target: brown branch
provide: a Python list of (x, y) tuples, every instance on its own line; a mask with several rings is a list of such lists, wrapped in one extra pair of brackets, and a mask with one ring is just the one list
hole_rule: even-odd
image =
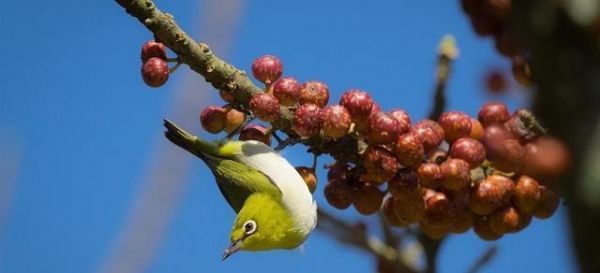
[(490, 245), (485, 251), (471, 266), (467, 272), (470, 273), (475, 273), (479, 271), (493, 259), (497, 252), (497, 246), (495, 245)]
[(443, 38), (439, 46), (438, 63), (436, 73), (436, 79), (434, 93), (434, 104), (429, 115), (429, 119), (437, 120), (444, 110), (446, 106), (446, 97), (445, 92), (447, 84), (451, 71), (452, 62), (458, 55), (458, 50), (456, 47), (454, 38), (448, 35)]
[(426, 259), (426, 264), (425, 273), (433, 273), (437, 272), (437, 265), (436, 267), (437, 256), (439, 252), (439, 248), (446, 237), (438, 240), (430, 238), (420, 231), (417, 237), (418, 241), (420, 242), (423, 247), (425, 254)]

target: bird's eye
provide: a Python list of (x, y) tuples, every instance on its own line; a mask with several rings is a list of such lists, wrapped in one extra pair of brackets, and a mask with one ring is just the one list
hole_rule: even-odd
[(253, 220), (249, 220), (245, 222), (243, 226), (245, 234), (249, 235), (255, 232), (257, 228), (256, 222)]

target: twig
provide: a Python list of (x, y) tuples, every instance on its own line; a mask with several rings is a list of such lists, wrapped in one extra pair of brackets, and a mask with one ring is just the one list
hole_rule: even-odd
[(490, 245), (486, 250), (471, 266), (467, 272), (470, 273), (475, 273), (482, 269), (485, 265), (491, 261), (497, 252), (497, 246), (495, 245)]
[(439, 240), (432, 239), (427, 236), (421, 232), (418, 232), (417, 238), (423, 247), (425, 253), (426, 259), (426, 264), (425, 273), (433, 273), (437, 272), (436, 262), (439, 249), (443, 241), (446, 237)]
[(429, 119), (437, 120), (444, 110), (446, 106), (446, 100), (445, 89), (450, 75), (452, 62), (458, 55), (458, 50), (456, 47), (455, 41), (453, 37), (447, 34), (442, 40), (439, 47), (438, 62), (436, 74), (436, 79), (434, 95), (434, 104), (429, 115)]

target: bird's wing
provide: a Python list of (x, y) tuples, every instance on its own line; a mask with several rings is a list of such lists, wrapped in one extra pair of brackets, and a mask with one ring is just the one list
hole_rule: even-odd
[[(227, 159), (216, 158), (216, 162), (214, 162), (216, 168), (212, 168), (216, 181), (221, 192), (227, 201), (237, 214), (241, 209), (245, 201), (251, 194), (256, 192), (267, 193), (280, 199), (282, 194), (280, 190), (271, 179), (263, 173), (244, 164), (233, 160)], [(209, 158), (207, 161), (211, 161)]]

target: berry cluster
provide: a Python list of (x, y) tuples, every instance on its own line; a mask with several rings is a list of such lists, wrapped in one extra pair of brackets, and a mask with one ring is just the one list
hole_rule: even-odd
[[(264, 91), (253, 95), (247, 107), (235, 102), (234, 96), (226, 91), (220, 91), (221, 96), (228, 104), (224, 106), (209, 106), (202, 111), (200, 119), (203, 128), (210, 133), (226, 132), (231, 135), (239, 133), (239, 140), (256, 140), (271, 145), (271, 137), (278, 128), (278, 121), (284, 117), (292, 122), (286, 126), (294, 132), (289, 136), (303, 142), (316, 138), (330, 144), (350, 138), (357, 144), (358, 160), (349, 160), (345, 157), (332, 154), (336, 162), (328, 167), (328, 182), (324, 189), (325, 198), (331, 206), (342, 210), (352, 206), (361, 214), (368, 215), (381, 210), (391, 225), (401, 227), (418, 224), (424, 233), (433, 238), (440, 238), (449, 233), (462, 233), (472, 228), (484, 240), (498, 239), (504, 234), (518, 231), (526, 227), (533, 216), (543, 219), (551, 216), (557, 208), (559, 199), (551, 184), (540, 181), (551, 181), (568, 167), (568, 153), (561, 143), (535, 130), (536, 119), (526, 110), (519, 110), (511, 114), (503, 103), (488, 103), (483, 105), (476, 120), (461, 111), (449, 111), (442, 114), (437, 121), (425, 119), (413, 123), (409, 114), (401, 109), (384, 112), (366, 91), (351, 89), (343, 93), (338, 103), (329, 105), (329, 91), (326, 84), (316, 81), (300, 82), (293, 77), (283, 76), (283, 64), (277, 57), (268, 55), (256, 59), (252, 66), (252, 74), (265, 85)], [(317, 181), (314, 167), (297, 167), (311, 192), (315, 192)], [(246, 124), (248, 114), (263, 122), (267, 127), (256, 123)]]
[(142, 78), (147, 85), (155, 88), (164, 85), (169, 77), (169, 68), (167, 63), (166, 48), (162, 43), (151, 40), (143, 44), (141, 51), (142, 68), (141, 69)]
[(513, 7), (510, 0), (488, 0), (484, 1), (476, 0), (461, 0), (462, 7), (464, 11), (470, 19), (474, 30), (477, 35), (484, 36), (492, 36), (495, 42), (495, 46), (497, 51), (504, 56), (512, 59), (512, 72), (514, 77), (517, 82), (526, 87), (532, 86), (531, 71), (527, 60), (523, 57), (527, 50), (517, 42), (515, 30), (509, 21)]

